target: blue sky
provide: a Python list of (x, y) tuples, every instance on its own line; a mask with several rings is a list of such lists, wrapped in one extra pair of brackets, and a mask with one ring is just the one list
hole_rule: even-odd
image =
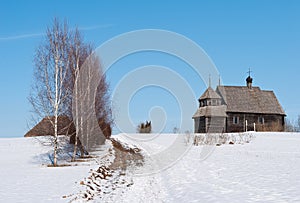
[[(70, 27), (79, 26), (87, 41), (91, 42), (97, 47), (111, 38), (126, 32), (141, 29), (163, 29), (178, 33), (192, 40), (204, 49), (215, 64), (225, 85), (244, 85), (249, 66), (253, 71), (254, 84), (264, 89), (270, 89), (274, 91), (287, 114), (289, 119), (295, 120), (300, 111), (299, 77), (300, 73), (300, 2), (295, 0), (285, 1), (258, 0), (250, 1), (126, 1), (69, 1), (2, 1), (0, 9), (0, 66), (1, 70), (0, 79), (0, 137), (16, 137), (23, 136), (28, 129), (27, 123), (30, 119), (30, 106), (27, 99), (32, 79), (34, 50), (43, 39), (43, 33), (54, 17), (68, 20)], [(119, 62), (108, 72), (108, 76), (112, 92), (122, 76), (140, 66), (154, 64), (168, 66), (188, 80), (191, 87), (198, 98), (206, 88), (202, 80), (191, 71), (183, 68), (185, 64), (171, 57), (160, 54), (141, 53)], [(160, 106), (165, 109), (168, 119), (164, 131), (171, 131), (174, 126), (179, 126), (180, 108), (176, 107), (177, 103), (175, 97), (163, 89), (149, 87), (137, 93), (130, 104), (130, 115), (134, 124), (140, 121), (149, 119), (148, 113), (152, 106)], [(188, 120), (192, 124), (191, 117), (181, 119)], [(156, 117), (162, 117), (161, 111)]]

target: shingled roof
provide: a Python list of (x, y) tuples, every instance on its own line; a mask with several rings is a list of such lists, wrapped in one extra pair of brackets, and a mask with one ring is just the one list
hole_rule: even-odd
[[(54, 116), (49, 116), (51, 117), (46, 117), (44, 118), (35, 126), (24, 135), (24, 137), (44, 136), (47, 135), (54, 135), (54, 125), (53, 127), (54, 119), (55, 119)], [(76, 132), (74, 124), (67, 116), (59, 116), (58, 119), (58, 134), (61, 135), (71, 135), (75, 133)]]
[(210, 99), (221, 99), (221, 97), (210, 87), (208, 87), (208, 88), (199, 99), (199, 100)]
[(224, 101), (227, 106), (227, 112), (255, 113), (265, 114), (269, 114), (286, 115), (275, 95), (273, 91), (268, 91), (262, 90), (258, 87), (254, 87), (250, 88), (241, 86), (218, 86), (216, 92), (221, 95)]
[[(55, 119), (54, 116), (49, 116), (51, 117), (46, 117), (44, 118), (36, 125), (23, 136), (26, 137), (33, 137), (37, 136), (54, 135), (54, 128), (53, 124)], [(62, 116), (58, 116), (58, 135), (69, 135), (70, 137), (70, 143), (73, 144), (75, 143), (76, 128), (73, 121), (71, 120), (70, 120), (68, 116), (60, 115)], [(102, 131), (102, 132), (107, 139), (111, 136), (111, 127), (110, 123), (105, 122), (104, 119), (99, 119), (99, 126)]]
[(226, 112), (226, 106), (224, 105), (220, 105), (222, 106), (207, 106), (199, 108), (198, 108), (196, 112), (193, 116), (193, 118), (205, 116), (203, 117), (213, 117), (211, 116), (220, 117), (227, 117)]

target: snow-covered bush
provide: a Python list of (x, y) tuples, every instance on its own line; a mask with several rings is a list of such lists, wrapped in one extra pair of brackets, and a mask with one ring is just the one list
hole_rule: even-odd
[(254, 137), (252, 133), (246, 132), (244, 133), (219, 133), (221, 134), (216, 133), (196, 134), (194, 136), (193, 141), (193, 145), (197, 146), (200, 145), (217, 145), (219, 146), (223, 144), (240, 144), (249, 143)]

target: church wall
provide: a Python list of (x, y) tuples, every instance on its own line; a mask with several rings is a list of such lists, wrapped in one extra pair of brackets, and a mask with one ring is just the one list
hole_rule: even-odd
[(194, 131), (196, 133), (219, 133), (226, 132), (226, 128), (225, 127), (226, 121), (225, 117), (212, 117), (214, 118), (208, 117), (201, 117), (199, 118), (195, 118), (194, 121), (195, 128)]
[(197, 133), (205, 133), (206, 131), (206, 120), (208, 120), (204, 117), (200, 117), (199, 119), (198, 117), (198, 121), (197, 125), (196, 123), (194, 124), (198, 126), (197, 131), (194, 132)]
[(194, 132), (197, 133), (198, 133), (199, 129), (199, 126), (200, 118), (194, 118)]
[(226, 118), (224, 117), (211, 117), (206, 120), (208, 120), (207, 125), (207, 127), (206, 132), (211, 133), (219, 133), (226, 132), (226, 127), (225, 127), (226, 122)]
[[(228, 113), (228, 115), (226, 123), (227, 128), (227, 132), (244, 132), (246, 129), (246, 121), (245, 123), (246, 119), (248, 124), (247, 126), (247, 130), (249, 131), (253, 131), (254, 129), (254, 124), (255, 122), (256, 131), (284, 131), (284, 116), (280, 115), (264, 114), (258, 114), (232, 113)], [(238, 121), (237, 123), (233, 122), (236, 121), (236, 118), (234, 120), (234, 117), (238, 117)]]

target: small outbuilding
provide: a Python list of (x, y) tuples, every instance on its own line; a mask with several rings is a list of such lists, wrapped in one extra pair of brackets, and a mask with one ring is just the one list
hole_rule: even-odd
[[(53, 116), (48, 116), (46, 117), (45, 117), (36, 125), (25, 134), (24, 137), (32, 137), (49, 135), (54, 136), (54, 123), (55, 117)], [(76, 128), (74, 124), (74, 123), (69, 117), (64, 115), (59, 115), (58, 118), (57, 125), (58, 135), (65, 135), (70, 136), (70, 143), (75, 144)], [(107, 139), (110, 138), (112, 130), (110, 124), (103, 121), (103, 119), (99, 119), (98, 123), (100, 128), (101, 129), (103, 134)]]
[[(37, 136), (54, 135), (54, 123), (55, 117), (53, 116), (48, 116), (50, 117), (45, 117), (36, 125), (23, 136), (26, 137), (33, 137)], [(70, 120), (68, 116), (58, 116), (58, 129), (58, 135), (68, 135), (70, 136), (76, 133), (76, 130), (73, 121)]]

